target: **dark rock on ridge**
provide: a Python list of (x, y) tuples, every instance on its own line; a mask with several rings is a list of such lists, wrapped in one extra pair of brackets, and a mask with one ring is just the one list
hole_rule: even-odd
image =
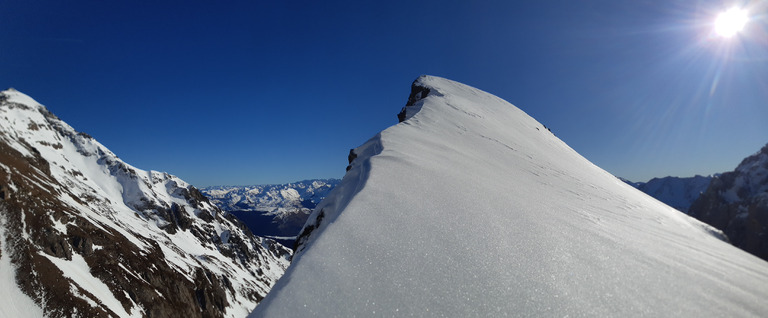
[(411, 86), (411, 92), (409, 96), (406, 104), (397, 115), (399, 122), (404, 122), (407, 116), (407, 111), (408, 107), (412, 107), (420, 100), (426, 97), (430, 92), (429, 88), (418, 84), (418, 79), (413, 82)]

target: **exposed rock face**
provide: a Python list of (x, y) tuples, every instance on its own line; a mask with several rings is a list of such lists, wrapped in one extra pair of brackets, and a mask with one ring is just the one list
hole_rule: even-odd
[(29, 97), (15, 91), (0, 92), (0, 225), (5, 235), (2, 251), (9, 254), (16, 271), (16, 284), (50, 317), (242, 317), (261, 300), (287, 266), (291, 251), (274, 241), (254, 236), (238, 220), (215, 207), (195, 188), (176, 177), (165, 173), (139, 170), (125, 163), (87, 134), (77, 132)]
[(713, 179), (706, 191), (692, 204), (689, 211), (690, 215), (725, 232), (732, 244), (768, 261), (768, 144), (757, 153), (743, 160), (735, 170), (721, 175)]
[(415, 107), (417, 102), (426, 97), (431, 92), (430, 88), (421, 85), (416, 82), (414, 82), (411, 87), (411, 92), (405, 105), (397, 115), (399, 122), (403, 122), (411, 115), (418, 111), (417, 107)]

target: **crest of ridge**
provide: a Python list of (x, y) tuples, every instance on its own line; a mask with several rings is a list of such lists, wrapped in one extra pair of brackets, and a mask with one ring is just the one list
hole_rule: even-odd
[(341, 183), (316, 209), (303, 230), (292, 264), (251, 317), (309, 317), (381, 315), (386, 316), (641, 316), (759, 316), (768, 311), (768, 264), (722, 241), (719, 232), (643, 194), (585, 159), (527, 114), (492, 94), (443, 78), (423, 75), (414, 82), (411, 95), (400, 114), (400, 123), (384, 130), (350, 153), (348, 171)]

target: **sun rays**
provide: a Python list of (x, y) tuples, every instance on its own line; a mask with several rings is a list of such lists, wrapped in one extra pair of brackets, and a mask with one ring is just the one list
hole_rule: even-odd
[(747, 10), (737, 7), (733, 7), (725, 11), (720, 13), (715, 20), (714, 25), (714, 30), (716, 34), (724, 38), (730, 38), (736, 35), (743, 30), (749, 19)]

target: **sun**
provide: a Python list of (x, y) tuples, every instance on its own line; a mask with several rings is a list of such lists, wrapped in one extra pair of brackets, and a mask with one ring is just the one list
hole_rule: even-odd
[(720, 36), (726, 38), (732, 37), (743, 30), (748, 20), (748, 15), (746, 10), (734, 7), (719, 14), (715, 21), (715, 32)]

